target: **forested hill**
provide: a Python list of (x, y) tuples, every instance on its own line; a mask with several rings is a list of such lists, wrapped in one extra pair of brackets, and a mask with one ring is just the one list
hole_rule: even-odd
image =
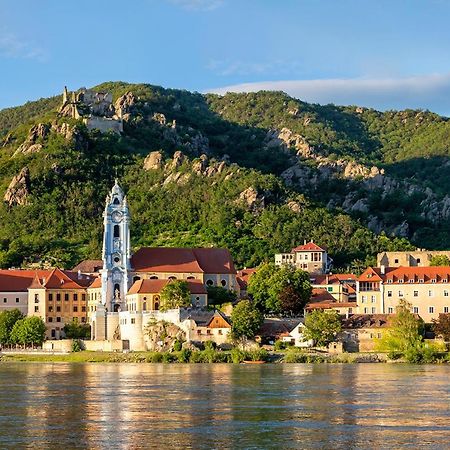
[(120, 135), (87, 130), (82, 121), (57, 114), (63, 96), (44, 99), (0, 111), (0, 190), (7, 195), (0, 206), (0, 263), (2, 267), (23, 265), (38, 261), (69, 267), (85, 257), (99, 257), (101, 252), (102, 212), (105, 198), (116, 174), (127, 193), (133, 217), (132, 245), (203, 246), (212, 245), (230, 247), (238, 266), (254, 265), (308, 239), (328, 247), (337, 267), (361, 267), (371, 262), (378, 251), (418, 247), (447, 248), (450, 235), (449, 160), (450, 124), (447, 119), (426, 111), (379, 112), (366, 108), (307, 104), (280, 92), (216, 95), (115, 82), (94, 87), (95, 91), (109, 91), (124, 114), (124, 132)]

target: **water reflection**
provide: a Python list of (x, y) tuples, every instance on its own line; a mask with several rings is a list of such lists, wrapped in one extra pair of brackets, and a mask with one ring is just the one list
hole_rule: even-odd
[(396, 448), (400, 446), (446, 448), (450, 436), (448, 366), (372, 365), (276, 365), (254, 366), (213, 365), (53, 364), (0, 364), (0, 448), (157, 448)]

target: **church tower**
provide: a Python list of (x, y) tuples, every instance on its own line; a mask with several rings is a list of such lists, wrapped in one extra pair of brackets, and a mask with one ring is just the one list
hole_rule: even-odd
[(125, 297), (128, 290), (128, 279), (131, 268), (130, 263), (131, 253), (129, 224), (130, 226), (130, 214), (126, 198), (116, 179), (114, 186), (107, 197), (105, 209), (103, 214), (104, 224), (103, 251), (102, 250), (103, 268), (101, 271), (102, 287), (102, 292), (101, 301), (104, 307), (110, 312), (116, 312), (126, 309), (126, 304)]

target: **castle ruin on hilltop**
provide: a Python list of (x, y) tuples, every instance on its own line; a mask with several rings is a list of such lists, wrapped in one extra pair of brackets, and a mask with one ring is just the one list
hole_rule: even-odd
[(82, 88), (77, 91), (69, 92), (66, 86), (64, 87), (62, 104), (58, 111), (60, 115), (77, 119), (82, 119), (89, 130), (97, 129), (102, 132), (107, 132), (111, 131), (118, 134), (123, 133), (123, 116), (121, 107), (115, 108), (112, 101), (112, 94), (108, 92), (96, 92), (90, 89)]

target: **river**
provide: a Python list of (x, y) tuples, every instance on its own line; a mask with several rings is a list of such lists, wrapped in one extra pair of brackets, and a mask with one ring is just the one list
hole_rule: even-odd
[(19, 448), (66, 449), (89, 448), (100, 449), (175, 448), (267, 448), (286, 449), (293, 448), (342, 449), (450, 448), (450, 367), (437, 365), (367, 364), (318, 364), (249, 365), (131, 364), (1, 363), (0, 368), (0, 449)]

